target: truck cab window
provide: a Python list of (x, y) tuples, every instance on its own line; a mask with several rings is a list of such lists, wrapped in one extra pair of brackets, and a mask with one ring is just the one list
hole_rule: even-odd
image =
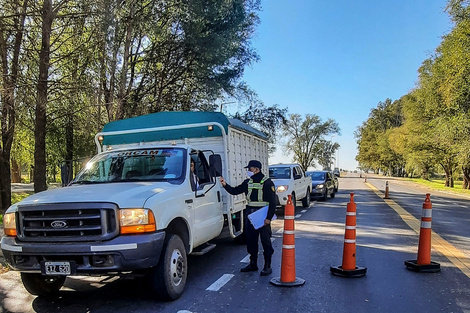
[(184, 181), (185, 165), (185, 154), (183, 149), (177, 148), (166, 148), (164, 149), (141, 149), (122, 151), (113, 151), (99, 155), (92, 159), (82, 171), (76, 177), (72, 184), (98, 183), (137, 181), (164, 181), (172, 183), (180, 183)]

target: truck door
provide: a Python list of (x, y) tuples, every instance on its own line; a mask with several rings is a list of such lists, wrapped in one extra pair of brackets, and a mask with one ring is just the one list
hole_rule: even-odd
[[(191, 160), (194, 161), (194, 173), (196, 174), (198, 183), (196, 184), (194, 201), (192, 210), (192, 214), (194, 223), (194, 237), (195, 243), (203, 243), (219, 235), (222, 229), (224, 220), (223, 215), (221, 194), (217, 184), (216, 183), (216, 178), (213, 173), (211, 174), (210, 168), (205, 154), (214, 154), (210, 151), (198, 151), (198, 152), (191, 154)], [(191, 180), (191, 170), (189, 175)]]
[(302, 192), (304, 191), (301, 190), (302, 186), (302, 171), (300, 167), (299, 166), (295, 166), (293, 169), (294, 187), (295, 193), (296, 191), (296, 196), (299, 197), (298, 199), (300, 199), (300, 196), (302, 196)]

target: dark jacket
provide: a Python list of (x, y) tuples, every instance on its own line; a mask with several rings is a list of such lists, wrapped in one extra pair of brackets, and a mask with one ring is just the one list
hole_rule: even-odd
[[(275, 213), (276, 207), (275, 188), (274, 184), (269, 177), (263, 184), (263, 201), (269, 202), (269, 207), (267, 217), (267, 219), (272, 220), (273, 216)], [(235, 195), (243, 193), (248, 194), (248, 183), (250, 179), (246, 179), (239, 186), (233, 187), (228, 184), (225, 185), (225, 190), (232, 195)], [(260, 183), (262, 179), (265, 175), (260, 172), (251, 177), (254, 183)], [(251, 201), (258, 201), (258, 190), (253, 189), (251, 195)], [(246, 206), (248, 208), (259, 209), (256, 207)]]

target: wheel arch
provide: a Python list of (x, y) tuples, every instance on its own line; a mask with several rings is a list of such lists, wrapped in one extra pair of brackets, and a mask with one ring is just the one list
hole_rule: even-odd
[(184, 246), (188, 255), (191, 251), (190, 236), (190, 229), (187, 222), (182, 218), (175, 218), (175, 219), (171, 221), (166, 230), (167, 235), (170, 234), (174, 234), (179, 236), (183, 242)]

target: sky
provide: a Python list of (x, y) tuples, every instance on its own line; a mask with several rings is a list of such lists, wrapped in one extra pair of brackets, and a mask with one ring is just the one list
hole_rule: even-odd
[[(262, 10), (259, 14), (260, 22), (251, 43), (261, 60), (245, 69), (243, 80), (256, 92), (265, 105), (270, 106), (277, 104), (280, 108), (288, 108), (288, 114), (315, 114), (325, 121), (329, 118), (335, 119), (341, 129), (341, 134), (329, 138), (341, 146), (337, 153), (333, 166), (354, 171), (358, 165), (356, 159), (357, 145), (353, 132), (367, 120), (371, 110), (388, 98), (395, 100), (408, 93), (415, 87), (418, 80), (418, 70), (423, 61), (431, 57), (441, 42), (444, 35), (450, 32), (453, 25), (445, 9), (448, 0), (262, 0)], [(277, 146), (277, 152), (268, 159), (270, 164), (292, 162), (292, 155), (287, 155), (281, 141)]]

